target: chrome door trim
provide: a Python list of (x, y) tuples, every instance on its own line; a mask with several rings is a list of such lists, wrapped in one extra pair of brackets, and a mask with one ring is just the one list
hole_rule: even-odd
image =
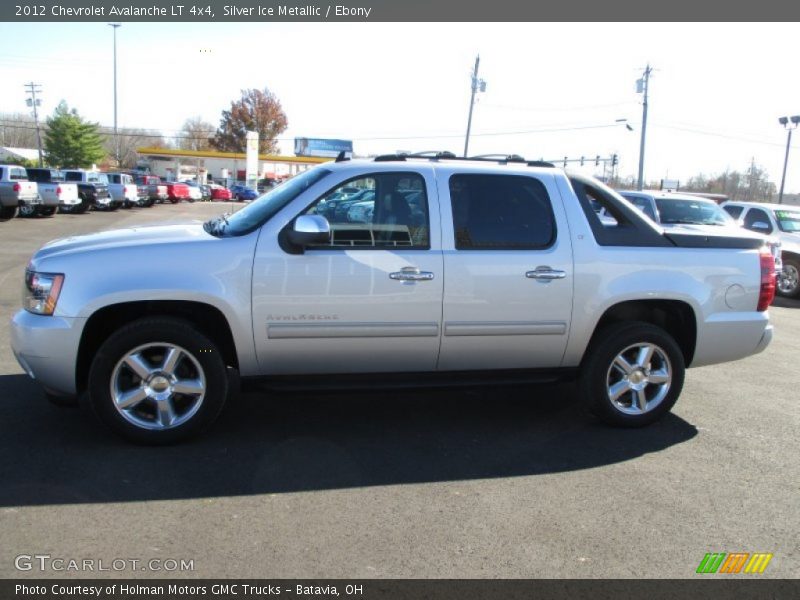
[(444, 327), (444, 336), (490, 336), (513, 335), (565, 335), (567, 330), (566, 322), (560, 321), (530, 322), (477, 322), (445, 322)]
[(267, 338), (272, 339), (342, 338), (424, 337), (437, 337), (439, 333), (439, 326), (436, 322), (428, 323), (417, 322), (417, 323), (327, 323), (300, 324), (292, 323), (267, 323)]

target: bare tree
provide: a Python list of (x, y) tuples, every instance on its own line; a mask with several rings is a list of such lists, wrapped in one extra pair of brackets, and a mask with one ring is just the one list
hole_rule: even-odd
[(0, 116), (0, 146), (4, 147), (27, 148), (37, 148), (37, 143), (36, 128), (34, 118), (30, 115), (23, 113), (2, 113)]
[(211, 149), (211, 141), (214, 135), (215, 127), (210, 123), (204, 120), (199, 116), (189, 118), (185, 121), (176, 140), (178, 148), (186, 150), (200, 151)]

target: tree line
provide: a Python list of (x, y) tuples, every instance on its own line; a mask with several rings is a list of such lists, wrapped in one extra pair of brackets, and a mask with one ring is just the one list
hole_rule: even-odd
[[(94, 164), (116, 165), (122, 168), (134, 168), (137, 158), (136, 149), (143, 146), (195, 150), (215, 149), (226, 152), (246, 152), (246, 132), (256, 130), (259, 134), (259, 153), (276, 153), (278, 149), (277, 137), (288, 128), (288, 120), (279, 100), (268, 88), (242, 90), (241, 97), (231, 101), (230, 108), (222, 111), (219, 126), (215, 127), (198, 116), (186, 120), (176, 136), (170, 136), (138, 128), (118, 128), (117, 135), (109, 128), (88, 120), (62, 100), (51, 115), (40, 126), (44, 156), (47, 164), (62, 167), (88, 167)], [(34, 118), (22, 113), (0, 114), (0, 146), (6, 147), (37, 148), (37, 134)]]

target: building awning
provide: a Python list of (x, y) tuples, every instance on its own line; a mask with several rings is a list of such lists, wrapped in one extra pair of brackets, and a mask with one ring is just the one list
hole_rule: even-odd
[[(210, 150), (198, 151), (149, 147), (137, 148), (137, 153), (142, 156), (157, 157), (180, 159), (195, 159), (210, 158), (236, 160), (246, 160), (246, 153), (234, 153), (214, 151)], [(331, 158), (285, 156), (266, 154), (259, 154), (259, 161), (289, 164), (318, 164), (331, 161)]]

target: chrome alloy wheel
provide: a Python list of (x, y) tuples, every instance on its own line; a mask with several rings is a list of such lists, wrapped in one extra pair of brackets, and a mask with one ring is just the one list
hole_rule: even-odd
[(638, 415), (648, 413), (661, 403), (668, 393), (672, 382), (672, 366), (666, 353), (663, 349), (652, 343), (640, 343), (629, 346), (617, 355), (607, 372), (606, 385), (608, 397), (614, 407), (625, 414)]
[(202, 406), (206, 390), (206, 379), (201, 365), (188, 351), (172, 343), (154, 342), (134, 348), (117, 363), (112, 372), (110, 382), (111, 397), (115, 408), (123, 418), (138, 427), (150, 430), (165, 430), (177, 427), (192, 418)]
[(800, 274), (796, 266), (788, 262), (784, 263), (782, 273), (777, 278), (777, 285), (778, 289), (781, 293), (789, 295), (796, 292), (800, 278)]

